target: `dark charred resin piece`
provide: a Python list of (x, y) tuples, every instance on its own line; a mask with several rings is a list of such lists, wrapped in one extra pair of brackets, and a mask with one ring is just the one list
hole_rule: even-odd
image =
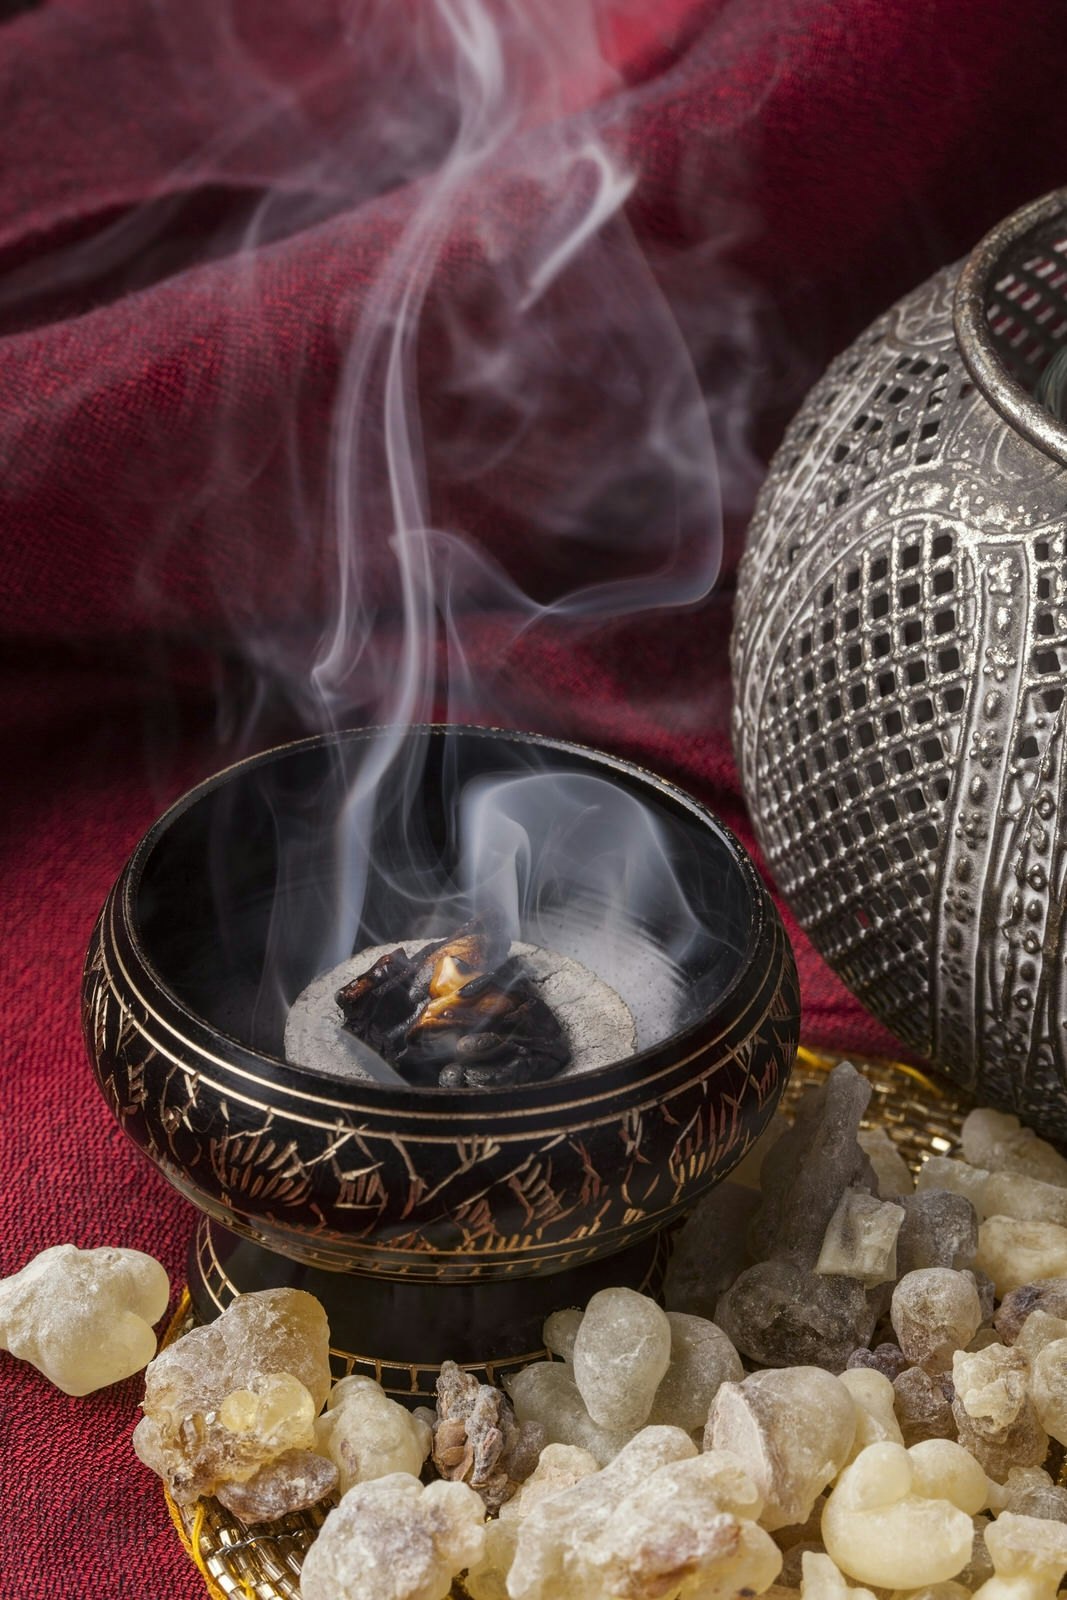
[(534, 1469), (547, 1439), (540, 1423), (517, 1422), (512, 1406), (499, 1388), (479, 1382), (476, 1377), (450, 1360), (443, 1362), (436, 1386), (437, 1419), (433, 1427), (432, 1460), (440, 1477), (469, 1484), (482, 1498), (490, 1511), (497, 1511)]
[(445, 939), (427, 944), (408, 957), (400, 948), (386, 953), (366, 972), (342, 987), (337, 994), (343, 1027), (383, 1056), (412, 1085), (457, 1088), (511, 1086), (550, 1079), (571, 1061), (570, 1047), (555, 1013), (538, 992), (521, 957), (508, 957), (510, 943), (501, 925), (489, 918), (474, 918)]

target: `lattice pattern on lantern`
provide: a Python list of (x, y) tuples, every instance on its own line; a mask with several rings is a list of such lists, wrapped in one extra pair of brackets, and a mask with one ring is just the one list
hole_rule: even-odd
[[(941, 272), (886, 314), (832, 365), (788, 430), (760, 498), (740, 574), (734, 638), (735, 739), (745, 792), (774, 875), (813, 941), (864, 1002), (904, 1041), (1023, 1114), (1052, 1113), (1060, 1137), (1067, 1137), (1067, 941), (1058, 911), (1067, 878), (1065, 691), (1067, 684), (1067, 472), (994, 409), (965, 366), (952, 323), (958, 268)], [(1067, 196), (1061, 207), (1002, 251), (984, 301), (984, 315), (1006, 373), (1031, 390), (1067, 333)]]
[(1027, 386), (1032, 386), (1050, 359), (1052, 351), (1067, 335), (1067, 237), (1057, 230), (1035, 248), (1029, 240), (996, 282), (995, 296), (988, 305), (987, 317), (1000, 354), (1010, 372)]
[[(901, 1037), (921, 1049), (930, 1023), (924, 997), (913, 976), (914, 950), (928, 941), (933, 889), (925, 859), (939, 846), (974, 650), (974, 586), (971, 562), (938, 518), (918, 510), (894, 530), (860, 519), (854, 543), (799, 604), (782, 636), (760, 715), (757, 779), (771, 863), (816, 942), (830, 961), (850, 960), (850, 980), (864, 999), (873, 993)], [(782, 464), (797, 495), (793, 516), (785, 521), (785, 565), (795, 568), (827, 522), (847, 505), (868, 503), (891, 459), (905, 452), (911, 466), (933, 461), (949, 369), (945, 362), (901, 355), (881, 332), (867, 342), (867, 362), (850, 359), (844, 368), (853, 399), (851, 418), (842, 418), (836, 385), (826, 394), (822, 425), (838, 442), (820, 438), (816, 449), (810, 422), (786, 448)], [(820, 492), (814, 505), (803, 503), (813, 455), (820, 463)]]

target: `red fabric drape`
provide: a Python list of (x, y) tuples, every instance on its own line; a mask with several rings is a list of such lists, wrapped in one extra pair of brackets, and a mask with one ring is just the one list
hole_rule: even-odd
[[(192, 1214), (114, 1129), (91, 1082), (76, 1023), (80, 961), (95, 912), (134, 841), (176, 792), (232, 757), (239, 739), (231, 708), (245, 682), (234, 626), (297, 657), (320, 628), (331, 576), (314, 531), (331, 516), (328, 456), (344, 360), (435, 165), (434, 139), (400, 176), (353, 169), (339, 185), (345, 150), (367, 151), (382, 106), (434, 98), (420, 80), (431, 8), (238, 0), (224, 13), (204, 0), (148, 7), (123, 0), (58, 0), (0, 21), (0, 512), (4, 553), (0, 589), (0, 739), (4, 753), (3, 1126), (0, 1272), (12, 1272), (48, 1243), (124, 1243), (153, 1251), (179, 1284)], [(703, 336), (702, 307), (730, 306), (701, 370), (724, 451), (742, 423), (763, 453), (824, 361), (892, 298), (965, 249), (1003, 212), (1063, 180), (1067, 150), (1061, 115), (1067, 15), (1055, 0), (950, 0), (924, 7), (898, 0), (662, 0), (653, 7), (619, 2), (601, 16), (611, 71), (576, 72), (533, 108), (455, 210), (430, 283), (417, 355), (430, 501), (441, 526), (459, 527), (540, 599), (611, 574), (611, 543), (545, 543), (539, 512), (600, 438), (588, 393), (581, 418), (551, 407), (484, 472), (461, 471), (449, 440), (458, 402), (449, 386), (448, 309), (492, 301), (484, 218), (496, 217), (513, 243), (540, 218), (525, 177), (530, 152), (571, 118), (637, 172), (625, 214), (635, 242), (688, 339)], [(462, 620), (468, 662), (494, 664), (514, 722), (613, 748), (680, 780), (748, 838), (727, 737), (729, 580), (754, 479), (730, 480), (725, 575), (716, 597), (695, 611), (588, 631), (546, 624), (505, 645), (506, 616), (471, 608)], [(67, 1400), (30, 1369), (0, 1356), (0, 1595), (187, 1600), (203, 1591), (172, 1530), (156, 1483), (129, 1452), (139, 1381), (86, 1400)], [(892, 1049), (791, 926), (801, 967), (808, 1039), (859, 1049)], [(390, 554), (369, 530), (364, 583), (387, 604), (379, 624), (387, 649)], [(747, 418), (715, 407), (745, 364)], [(289, 730), (281, 703), (255, 725), (257, 742)], [(501, 419), (475, 416), (491, 444)]]

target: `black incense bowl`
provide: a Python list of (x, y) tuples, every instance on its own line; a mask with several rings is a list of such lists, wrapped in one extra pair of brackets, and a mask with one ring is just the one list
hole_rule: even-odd
[[(517, 733), (431, 727), (360, 731), (306, 740), (247, 760), (192, 790), (149, 829), (103, 906), (87, 955), (83, 994), (85, 1040), (102, 1090), (121, 1127), (203, 1215), (191, 1254), (190, 1281), (198, 1314), (209, 1319), (237, 1292), (286, 1283), (311, 1289), (326, 1303), (340, 1367), (372, 1372), (393, 1392), (432, 1393), (437, 1363), (449, 1357), (493, 1374), (539, 1354), (542, 1317), (613, 1282), (654, 1289), (664, 1229), (734, 1165), (771, 1117), (796, 1053), (799, 1007), (795, 963), (779, 918), (747, 855), (726, 828), (686, 793), (629, 763), (586, 749)], [(326, 965), (319, 933), (334, 915), (338, 875), (359, 877), (360, 908), (347, 949), (439, 932), (438, 910), (457, 898), (456, 796), (471, 786), (534, 772), (583, 784), (596, 778), (653, 829), (655, 866), (642, 848), (640, 906), (628, 908), (623, 864), (617, 905), (597, 906), (606, 877), (587, 878), (583, 861), (541, 879), (519, 930), (580, 958), (641, 1011), (649, 986), (664, 992), (635, 1054), (579, 1075), (506, 1089), (401, 1088), (334, 1076), (285, 1062), (282, 1039), (289, 1002)], [(338, 866), (338, 821), (347, 815), (357, 835)]]

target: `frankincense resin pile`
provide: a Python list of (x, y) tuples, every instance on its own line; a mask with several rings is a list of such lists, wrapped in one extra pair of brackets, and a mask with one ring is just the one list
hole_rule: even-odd
[(458, 1577), (472, 1600), (724, 1600), (762, 1595), (820, 1600), (1054, 1600), (1067, 1567), (1067, 1494), (1045, 1468), (1067, 1439), (1067, 1160), (1009, 1116), (978, 1109), (963, 1124), (963, 1159), (931, 1158), (916, 1183), (884, 1134), (860, 1130), (870, 1087), (846, 1065), (803, 1098), (793, 1127), (776, 1126), (733, 1177), (704, 1198), (680, 1232), (666, 1281), (666, 1309), (628, 1288), (609, 1289), (548, 1319), (544, 1340), (552, 1356), (511, 1378), (508, 1397), (446, 1363), (434, 1413), (408, 1414), (365, 1377), (328, 1385), (325, 1319), (310, 1297), (286, 1289), (240, 1299), (211, 1327), (186, 1335), (151, 1365), (136, 1449), (184, 1501), (213, 1492), (249, 1523), (341, 1491), (302, 1567), (303, 1600), (443, 1600)]

